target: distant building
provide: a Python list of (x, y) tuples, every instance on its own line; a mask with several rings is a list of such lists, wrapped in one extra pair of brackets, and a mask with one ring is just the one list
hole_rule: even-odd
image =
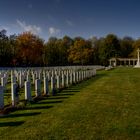
[(109, 65), (111, 66), (115, 66), (113, 67), (118, 66), (135, 66), (137, 62), (137, 59), (135, 58), (112, 58), (110, 59), (109, 60)]

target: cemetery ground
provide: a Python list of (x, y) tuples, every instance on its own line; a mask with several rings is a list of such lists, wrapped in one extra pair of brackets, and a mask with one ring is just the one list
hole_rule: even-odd
[(106, 140), (140, 140), (140, 69), (128, 68), (119, 68), (108, 71), (98, 71), (96, 76), (91, 79), (85, 81), (81, 83), (66, 89), (59, 93), (55, 96), (47, 97), (43, 100), (41, 100), (34, 104), (29, 104), (24, 108), (11, 113), (5, 116), (0, 116), (0, 140), (14, 140), (18, 139), (22, 140), (65, 140)]

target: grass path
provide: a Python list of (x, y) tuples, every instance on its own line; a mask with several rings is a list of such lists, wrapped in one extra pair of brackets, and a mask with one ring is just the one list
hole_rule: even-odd
[(78, 85), (72, 87), (58, 94), (58, 96), (50, 97), (35, 104), (28, 105), (25, 109), (11, 113), (11, 114), (0, 118), (0, 140), (14, 140), (18, 139), (23, 140), (139, 140), (140, 138), (140, 69), (126, 68), (119, 68), (109, 71), (101, 71), (97, 73), (97, 76)]

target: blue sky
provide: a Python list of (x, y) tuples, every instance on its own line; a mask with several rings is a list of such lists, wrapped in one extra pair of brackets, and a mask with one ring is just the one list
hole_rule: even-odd
[(92, 36), (103, 37), (110, 33), (114, 33), (119, 37), (130, 36), (134, 38), (140, 38), (140, 0), (0, 0), (0, 30), (4, 28), (7, 30), (8, 34), (20, 33), (24, 31), (31, 31), (38, 35), (46, 40), (51, 36), (55, 36), (59, 38), (63, 37), (65, 34), (71, 37), (80, 36), (85, 38), (89, 38)]

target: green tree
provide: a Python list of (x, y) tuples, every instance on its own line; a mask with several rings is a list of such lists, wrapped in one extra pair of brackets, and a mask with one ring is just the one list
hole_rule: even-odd
[(45, 45), (45, 65), (52, 66), (54, 66), (58, 65), (56, 66), (63, 65), (68, 65), (68, 50), (72, 44), (73, 42), (73, 41), (70, 37), (66, 36), (65, 35), (62, 39), (58, 39), (54, 37), (49, 38), (48, 42)]
[(12, 56), (10, 45), (9, 39), (7, 35), (6, 34), (6, 30), (1, 30), (0, 33), (0, 66), (6, 66), (10, 65), (11, 60)]
[(124, 37), (121, 41), (120, 39), (121, 51), (121, 57), (122, 57), (126, 58), (130, 56), (133, 51), (133, 46), (134, 40), (130, 37)]
[(102, 39), (98, 39), (97, 37), (93, 37), (89, 39), (90, 42), (93, 50), (92, 63), (92, 64), (97, 65), (101, 64), (100, 63), (99, 54), (99, 49), (101, 42), (100, 44), (101, 40)]
[(59, 50), (57, 44), (57, 38), (51, 37), (51, 39), (50, 37), (48, 41), (45, 45), (45, 65), (49, 66), (53, 66), (58, 65), (59, 61), (58, 57), (59, 59)]
[(17, 43), (17, 39), (16, 41), (17, 37), (14, 33), (14, 35), (10, 35), (9, 38), (9, 45), (11, 52), (11, 60), (10, 65), (12, 66), (16, 66), (18, 64), (18, 60), (17, 55), (18, 57)]
[(120, 44), (118, 39), (117, 36), (113, 35), (114, 34), (110, 34), (105, 37), (107, 38), (102, 39), (99, 50), (99, 56), (101, 63), (101, 64), (106, 65), (108, 65), (108, 59), (112, 57), (117, 57), (121, 55), (120, 48)]

